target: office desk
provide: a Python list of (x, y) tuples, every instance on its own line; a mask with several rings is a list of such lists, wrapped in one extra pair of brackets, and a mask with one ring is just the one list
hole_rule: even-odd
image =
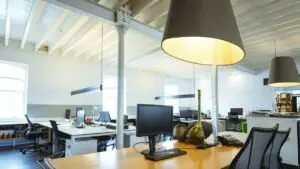
[(146, 148), (143, 146), (136, 149), (132, 148), (119, 149), (119, 150), (88, 154), (53, 160), (52, 162), (56, 169), (64, 169), (68, 168), (77, 169), (144, 169), (171, 169), (220, 169), (225, 167), (229, 165), (239, 150), (239, 148), (220, 146), (215, 147), (203, 150), (192, 149), (195, 147), (184, 143), (178, 143), (175, 141), (172, 141), (161, 144), (167, 148), (171, 148), (175, 147), (180, 148), (187, 151), (187, 155), (185, 155), (165, 160), (156, 162), (149, 161), (144, 158), (145, 157), (138, 152)]
[[(115, 135), (117, 134), (116, 130), (110, 129), (105, 128), (107, 127), (101, 126), (87, 126), (84, 128), (77, 128), (73, 126), (70, 122), (64, 121), (58, 121), (58, 129), (59, 131), (68, 135), (71, 137), (71, 141), (75, 143), (76, 139), (83, 138), (97, 137), (102, 136), (106, 136)], [(128, 129), (124, 129), (124, 134), (129, 134), (127, 135), (134, 134), (135, 134), (136, 128), (133, 126), (129, 126), (129, 128)], [(51, 129), (52, 127), (50, 123), (51, 122), (39, 122), (38, 124)], [(52, 148), (52, 153), (56, 152), (57, 148), (53, 143)], [(51, 136), (54, 137), (54, 135)]]

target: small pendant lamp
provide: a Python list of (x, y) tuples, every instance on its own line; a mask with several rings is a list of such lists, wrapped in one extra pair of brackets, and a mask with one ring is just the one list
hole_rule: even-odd
[(285, 56), (281, 56), (277, 57), (274, 57), (271, 62), (269, 78), (268, 83), (269, 86), (276, 87), (288, 87), (300, 85), (300, 79), (299, 77), (297, 68), (293, 57)]
[(164, 52), (176, 58), (196, 64), (217, 65), (229, 65), (237, 63), (242, 60), (245, 56), (244, 48), (237, 25), (235, 17), (229, 0), (171, 0), (167, 21), (161, 46)]

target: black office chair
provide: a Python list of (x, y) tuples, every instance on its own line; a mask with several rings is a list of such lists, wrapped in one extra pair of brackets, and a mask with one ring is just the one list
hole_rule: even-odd
[[(52, 163), (51, 160), (54, 159), (61, 158), (65, 156), (65, 151), (61, 151), (57, 152), (53, 152), (55, 153), (47, 157), (37, 161), (37, 162), (42, 169), (55, 169), (55, 167)], [(52, 142), (59, 148), (64, 147), (65, 143), (65, 139), (63, 139), (62, 140), (61, 135), (58, 129), (58, 125), (57, 125), (56, 121), (50, 120), (50, 121), (52, 128), (53, 135)]]
[(271, 128), (263, 128), (253, 127), (250, 132), (248, 137), (243, 147), (242, 148), (233, 160), (229, 167), (229, 169), (264, 169), (264, 157), (267, 150), (269, 146), (270, 146), (274, 139), (279, 126), (279, 124), (276, 124), (275, 127)]
[(241, 121), (238, 116), (235, 112), (229, 112), (228, 115), (228, 119), (226, 121), (226, 130), (229, 131), (235, 131), (240, 132), (241, 130)]
[(283, 145), (286, 141), (290, 133), (291, 129), (290, 128), (286, 131), (279, 131), (277, 132), (273, 142), (272, 143), (267, 150), (265, 154), (264, 161), (264, 165), (266, 169), (284, 169), (284, 167), (282, 163), (282, 160), (280, 156), (280, 152)]
[(58, 125), (57, 125), (56, 121), (50, 120), (51, 125), (52, 129), (53, 135), (52, 141), (55, 146), (57, 146), (58, 149), (63, 149), (63, 151), (54, 152), (54, 154), (49, 156), (48, 158), (52, 158), (50, 159), (56, 158), (60, 158), (65, 156), (65, 150), (64, 152), (65, 144), (65, 139), (63, 138), (62, 137), (58, 129)]
[(53, 166), (52, 162), (50, 158), (44, 158), (44, 159), (37, 161), (37, 162), (42, 169), (56, 169), (54, 165)]
[[(110, 136), (102, 136), (97, 138), (98, 142), (98, 146), (97, 151), (99, 152), (106, 151), (108, 147), (110, 147), (111, 146), (113, 150), (116, 146), (116, 144), (114, 143), (108, 144), (110, 140), (112, 140), (116, 137)], [(106, 123), (111, 123), (112, 121), (110, 115), (111, 114), (107, 111), (100, 111), (99, 116), (100, 114), (99, 119), (100, 121)], [(124, 122), (126, 119), (125, 114), (124, 116)], [(128, 115), (127, 118), (128, 120)]]
[(46, 149), (48, 145), (42, 145), (38, 144), (38, 139), (42, 137), (43, 136), (47, 135), (47, 132), (43, 131), (42, 132), (43, 127), (37, 125), (33, 125), (33, 124), (30, 120), (26, 114), (25, 117), (27, 121), (28, 126), (26, 130), (25, 131), (25, 135), (28, 140), (33, 141), (33, 144), (31, 144), (20, 150), (25, 156), (26, 152), (34, 152), (41, 151), (41, 148), (45, 147)]

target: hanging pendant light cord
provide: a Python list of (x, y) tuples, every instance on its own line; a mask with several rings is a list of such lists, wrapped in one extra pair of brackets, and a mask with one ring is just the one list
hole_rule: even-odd
[(193, 79), (194, 77), (193, 81), (194, 93), (196, 91), (195, 87), (196, 83), (195, 85), (196, 82), (195, 77), (195, 63), (193, 66), (193, 77), (194, 75)]
[(276, 42), (274, 39), (274, 52), (275, 58), (277, 55)]
[(101, 82), (100, 89), (102, 92), (103, 88), (103, 34), (104, 36), (103, 31), (103, 23), (101, 26), (101, 35), (102, 33), (101, 38)]

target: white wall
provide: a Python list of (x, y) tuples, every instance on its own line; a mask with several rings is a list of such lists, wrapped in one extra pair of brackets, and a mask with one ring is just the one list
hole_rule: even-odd
[[(8, 46), (8, 47), (0, 49), (0, 60), (4, 60), (24, 63), (29, 65), (28, 101), (28, 104), (47, 104), (70, 105), (98, 105), (102, 103), (100, 96), (100, 92), (91, 93), (74, 96), (70, 96), (70, 91), (73, 89), (77, 89), (93, 85), (100, 85), (100, 62), (96, 63), (92, 61), (87, 62), (79, 59), (78, 60), (74, 60), (71, 55), (62, 57), (53, 55), (52, 57), (44, 54), (38, 54), (29, 50), (20, 50), (15, 46)], [(126, 69), (127, 95), (127, 106), (134, 106), (139, 103), (159, 104), (164, 102), (162, 101), (155, 101), (153, 97), (164, 95), (164, 85), (168, 83), (178, 84), (180, 93), (188, 93), (190, 82), (189, 80), (173, 78), (150, 72), (138, 71), (130, 69)], [(104, 66), (105, 75), (116, 75), (117, 71), (115, 67)], [(188, 106), (188, 102), (180, 102), (182, 106)]]
[[(29, 50), (19, 50), (19, 44), (15, 46), (11, 45), (0, 48), (0, 60), (5, 60), (24, 63), (29, 65), (28, 104), (47, 104), (70, 105), (98, 105), (102, 103), (99, 92), (85, 94), (74, 96), (70, 96), (71, 90), (93, 85), (100, 84), (100, 63), (81, 61), (83, 60), (73, 60), (72, 55), (62, 57), (54, 55), (50, 56), (43, 54), (38, 54)], [(221, 114), (225, 116), (231, 107), (243, 107), (245, 114), (257, 109), (272, 109), (272, 88), (263, 85), (262, 79), (269, 76), (267, 72), (257, 75), (251, 75), (247, 73), (237, 71), (231, 68), (219, 68), (219, 109)], [(163, 104), (163, 100), (155, 101), (153, 97), (164, 95), (164, 84), (178, 84), (180, 94), (193, 93), (193, 87), (192, 80), (180, 79), (169, 77), (159, 74), (143, 71), (138, 71), (130, 69), (126, 69), (127, 95), (127, 106), (134, 106), (139, 103), (159, 104)], [(210, 74), (209, 70), (205, 73), (197, 74), (197, 88), (202, 88), (202, 111), (205, 112), (210, 109), (211, 103)], [(179, 102), (182, 107), (190, 106), (191, 108), (196, 109), (196, 99), (181, 99)], [(116, 75), (117, 71), (115, 67), (104, 66), (105, 75)]]
[[(231, 68), (219, 68), (219, 85), (218, 83), (219, 91), (219, 110), (220, 114), (226, 116), (230, 109), (234, 107), (240, 107), (244, 108), (244, 114), (248, 114), (250, 112), (254, 110), (261, 109), (265, 109), (272, 110), (273, 97), (272, 93), (273, 89), (267, 86), (263, 86), (263, 78), (269, 77), (267, 72), (265, 72), (257, 75), (253, 75), (235, 70)], [(202, 111), (205, 112), (210, 109), (211, 105), (211, 77), (210, 73), (204, 73), (197, 76), (197, 88), (200, 88), (202, 92)], [(195, 107), (195, 105), (192, 106)]]

